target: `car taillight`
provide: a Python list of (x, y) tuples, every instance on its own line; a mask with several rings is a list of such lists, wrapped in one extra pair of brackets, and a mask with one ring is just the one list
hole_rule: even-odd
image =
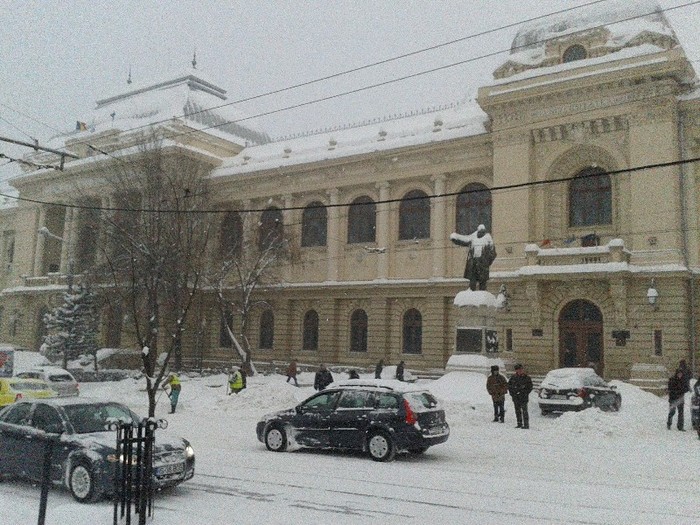
[(23, 396), (22, 393), (18, 393), (15, 398), (15, 402), (21, 400)]
[(585, 388), (581, 388), (580, 390), (579, 388), (578, 395), (579, 397), (583, 398), (587, 397), (588, 393), (586, 389)]
[(417, 419), (408, 401), (409, 400), (404, 399), (403, 401), (405, 413), (406, 413), (405, 418), (405, 420), (406, 424), (410, 425), (414, 425), (417, 421)]

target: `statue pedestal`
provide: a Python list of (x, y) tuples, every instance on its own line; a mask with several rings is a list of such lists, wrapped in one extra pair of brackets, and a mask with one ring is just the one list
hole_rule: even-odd
[(465, 370), (489, 373), (491, 365), (497, 365), (503, 369), (504, 364), (502, 360), (494, 356), (499, 350), (498, 333), (496, 329), (496, 316), (499, 305), (499, 301), (497, 297), (486, 291), (477, 291), (467, 290), (458, 293), (454, 300), (454, 305), (457, 310), (456, 320), (454, 328), (455, 339), (453, 356), (448, 360), (446, 370)]

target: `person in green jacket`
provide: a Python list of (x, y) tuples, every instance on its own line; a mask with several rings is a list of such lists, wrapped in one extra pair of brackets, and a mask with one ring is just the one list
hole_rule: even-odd
[(244, 387), (243, 376), (240, 368), (235, 368), (233, 372), (229, 377), (228, 381), (229, 387), (229, 395), (232, 393), (239, 393)]

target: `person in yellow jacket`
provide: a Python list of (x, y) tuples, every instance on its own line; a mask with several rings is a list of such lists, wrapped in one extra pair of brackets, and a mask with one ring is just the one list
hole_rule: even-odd
[(239, 368), (235, 368), (233, 372), (229, 377), (228, 383), (229, 385), (229, 395), (232, 393), (239, 393), (244, 387), (243, 376)]
[[(178, 402), (181, 389), (181, 382), (179, 376), (173, 372), (166, 379), (163, 384), (163, 387), (170, 398), (171, 408), (170, 414), (175, 413)], [(167, 387), (171, 388), (168, 392)]]

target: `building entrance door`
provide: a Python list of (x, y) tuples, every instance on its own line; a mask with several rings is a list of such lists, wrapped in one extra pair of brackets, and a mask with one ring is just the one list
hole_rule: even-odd
[(559, 318), (559, 367), (593, 367), (599, 375), (603, 375), (604, 365), (603, 330), (603, 319), (600, 310), (591, 302), (584, 300), (576, 300), (567, 304), (562, 311)]

